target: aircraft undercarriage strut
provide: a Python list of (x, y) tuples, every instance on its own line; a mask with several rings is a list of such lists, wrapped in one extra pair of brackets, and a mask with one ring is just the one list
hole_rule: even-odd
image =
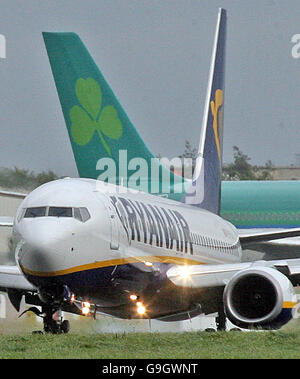
[(42, 313), (44, 314), (43, 319), (44, 328), (44, 332), (49, 333), (55, 334), (68, 333), (70, 328), (70, 325), (68, 320), (63, 320), (62, 313), (60, 309), (56, 309), (56, 308), (50, 305), (45, 305), (43, 306), (42, 307)]
[(222, 306), (223, 307), (219, 309), (218, 314), (215, 321), (216, 321), (216, 326), (218, 331), (225, 331), (226, 329), (226, 316), (224, 311), (224, 307)]
[(34, 313), (43, 319), (44, 332), (46, 333), (57, 334), (68, 333), (70, 329), (70, 324), (68, 320), (63, 320), (62, 313), (60, 309), (56, 306), (46, 304), (41, 306), (42, 310), (40, 310), (36, 307), (31, 307), (22, 313), (19, 317), (20, 317), (26, 312), (30, 311)]

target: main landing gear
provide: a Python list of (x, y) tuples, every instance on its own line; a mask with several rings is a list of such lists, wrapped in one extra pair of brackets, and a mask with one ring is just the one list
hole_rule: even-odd
[(226, 317), (223, 306), (219, 311), (217, 316), (215, 320), (217, 329), (217, 331), (226, 331)]
[[(227, 320), (226, 317), (223, 306), (218, 312), (216, 317), (215, 320), (216, 325), (216, 329), (212, 328), (209, 328), (205, 329), (205, 331), (210, 332), (222, 331), (226, 331), (226, 324)], [(237, 328), (232, 328), (227, 331), (241, 331), (241, 329)]]
[(222, 331), (226, 331), (226, 317), (223, 306), (219, 310), (215, 319), (216, 329), (212, 328), (208, 328), (204, 330), (208, 332)]

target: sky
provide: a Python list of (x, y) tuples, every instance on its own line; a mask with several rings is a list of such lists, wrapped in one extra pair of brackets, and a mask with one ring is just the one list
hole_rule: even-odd
[(295, 163), (295, 154), (300, 153), (300, 58), (293, 57), (292, 49), (295, 44), (291, 42), (293, 36), (300, 33), (300, 2), (296, 0), (113, 0), (19, 0), (0, 0), (0, 34), (5, 37), (6, 57), (0, 59), (0, 166), (25, 168), (37, 172), (50, 169), (62, 176), (77, 176), (77, 171), (42, 36), (42, 31), (71, 31), (79, 34), (140, 134), (154, 154), (172, 158), (183, 153), (186, 139), (198, 147), (218, 7), (227, 9), (228, 22), (226, 64), (224, 120), (224, 162), (231, 162), (233, 158), (233, 145), (237, 146), (250, 157), (252, 164), (263, 164), (270, 160), (276, 165), (290, 165)]

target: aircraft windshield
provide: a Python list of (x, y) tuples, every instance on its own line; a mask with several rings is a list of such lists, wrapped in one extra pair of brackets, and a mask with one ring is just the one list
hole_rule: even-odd
[(73, 215), (72, 208), (64, 207), (49, 207), (49, 209), (48, 216), (61, 217), (73, 217)]
[(67, 217), (74, 218), (82, 222), (85, 222), (91, 218), (90, 214), (87, 208), (83, 207), (78, 208), (66, 207), (29, 207), (31, 208), (24, 209), (22, 213), (25, 216), (20, 217), (28, 218), (45, 217), (45, 216), (52, 217), (58, 217), (63, 218)]
[(30, 218), (41, 217), (46, 215), (46, 207), (33, 207), (31, 208), (27, 208), (24, 215), (24, 218)]

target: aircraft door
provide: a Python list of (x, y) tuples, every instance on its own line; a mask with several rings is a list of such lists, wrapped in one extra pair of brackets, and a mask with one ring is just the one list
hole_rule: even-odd
[(111, 250), (119, 250), (120, 244), (119, 245), (120, 234), (118, 222), (118, 217), (115, 211), (111, 205), (109, 203), (108, 205), (108, 209), (110, 224), (110, 231), (111, 229), (110, 238), (110, 246)]
[(114, 203), (107, 197), (101, 197), (101, 201), (104, 202), (108, 218), (108, 221), (110, 229), (109, 234), (110, 232), (110, 247), (111, 251), (118, 253), (118, 256), (122, 255), (127, 245), (130, 245), (129, 236), (126, 222), (123, 215), (122, 211), (122, 207), (119, 206), (118, 199), (114, 196)]

